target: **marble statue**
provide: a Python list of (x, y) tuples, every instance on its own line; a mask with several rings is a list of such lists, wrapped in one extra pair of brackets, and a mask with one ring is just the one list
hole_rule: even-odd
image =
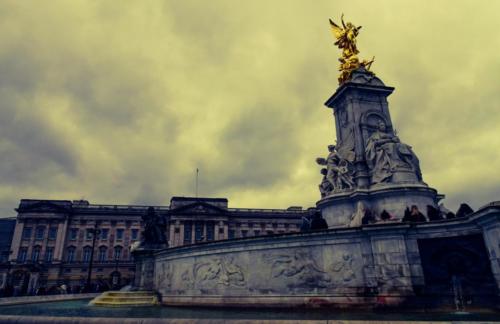
[(371, 171), (372, 177), (372, 184), (386, 182), (390, 182), (392, 175), (399, 170), (410, 170), (414, 172), (419, 182), (422, 178), (418, 159), (412, 150), (410, 146), (400, 142), (398, 137), (388, 133), (384, 123), (380, 122), (376, 131), (368, 139), (365, 150), (366, 161)]
[(350, 219), (349, 226), (350, 227), (358, 227), (362, 225), (362, 220), (364, 216), (366, 211), (363, 202), (359, 201), (357, 204), (356, 210), (355, 213), (353, 213)]
[(322, 168), (320, 172), (323, 176), (322, 180), (319, 186), (320, 194), (321, 194), (321, 198), (323, 198), (330, 194), (333, 190), (333, 187), (329, 180), (328, 180), (326, 176), (327, 174), (327, 170), (326, 168)]
[(143, 245), (153, 245), (166, 244), (167, 242), (165, 233), (166, 229), (166, 224), (164, 218), (156, 213), (154, 207), (149, 207), (146, 212), (142, 217), (144, 224), (143, 241)]
[[(329, 153), (327, 158), (317, 158), (316, 161), (319, 165), (326, 165), (326, 172), (320, 185), (320, 190), (322, 197), (326, 196), (333, 192), (337, 192), (345, 190), (352, 190), (355, 185), (353, 179), (353, 173), (351, 163), (347, 160), (341, 157), (338, 152), (335, 145), (329, 145), (328, 147)], [(322, 169), (322, 174), (325, 173)]]

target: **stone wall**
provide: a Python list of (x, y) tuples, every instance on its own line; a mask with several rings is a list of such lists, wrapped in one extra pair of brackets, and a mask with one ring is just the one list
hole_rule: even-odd
[[(163, 303), (171, 305), (203, 305), (288, 306), (299, 305), (306, 306), (330, 305), (340, 307), (390, 305), (398, 305), (415, 298), (425, 283), (417, 240), (422, 237), (454, 237), (462, 235), (481, 234), (486, 230), (479, 223), (488, 224), (485, 243), (488, 249), (498, 249), (499, 237), (492, 234), (499, 228), (500, 208), (487, 211), (481, 211), (466, 219), (442, 221), (420, 225), (397, 223), (365, 226), (356, 228), (341, 228), (309, 233), (274, 235), (266, 237), (231, 240), (163, 250), (154, 254), (154, 287), (161, 294)], [(491, 267), (498, 278), (497, 263)], [(493, 296), (498, 296), (498, 291), (490, 291)]]

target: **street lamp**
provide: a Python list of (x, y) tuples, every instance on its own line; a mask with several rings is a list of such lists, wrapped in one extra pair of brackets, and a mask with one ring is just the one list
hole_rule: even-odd
[(96, 221), (94, 228), (88, 229), (89, 232), (92, 233), (93, 237), (92, 245), (89, 263), (88, 269), (88, 273), (86, 285), (86, 291), (89, 292), (91, 291), (91, 278), (93, 262), (94, 252), (96, 240), (97, 236), (101, 233), (100, 229), (97, 228), (97, 223)]

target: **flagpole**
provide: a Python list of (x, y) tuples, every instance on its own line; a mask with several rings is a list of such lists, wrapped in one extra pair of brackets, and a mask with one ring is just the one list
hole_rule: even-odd
[(198, 197), (198, 178), (199, 170), (200, 169), (196, 168), (196, 180), (195, 193), (197, 199)]

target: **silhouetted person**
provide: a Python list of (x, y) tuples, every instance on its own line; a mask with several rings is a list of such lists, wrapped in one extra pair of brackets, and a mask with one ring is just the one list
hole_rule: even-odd
[(380, 217), (381, 220), (384, 221), (390, 220), (392, 217), (390, 213), (389, 213), (384, 209), (381, 214)]
[(429, 221), (433, 221), (442, 220), (443, 218), (439, 210), (430, 205), (427, 205), (427, 216), (429, 220)]
[(300, 227), (300, 232), (306, 232), (310, 231), (311, 227), (311, 215), (307, 215), (303, 217), (302, 218), (302, 223)]
[(326, 220), (323, 218), (320, 212), (315, 212), (313, 215), (311, 222), (311, 227), (310, 225), (311, 230), (318, 230), (327, 229), (328, 227)]
[(408, 206), (407, 206), (404, 213), (404, 218), (403, 216), (402, 222), (410, 222), (411, 212)]
[(446, 217), (444, 218), (449, 219), (455, 218), (455, 214), (445, 207), (443, 203), (442, 202), (439, 206), (439, 209), (442, 217)]
[(462, 217), (468, 216), (474, 212), (472, 208), (467, 204), (466, 203), (462, 203), (457, 211), (456, 216), (457, 218)]
[(376, 222), (376, 220), (374, 216), (372, 211), (370, 209), (366, 209), (365, 212), (365, 213), (362, 219), (362, 224), (364, 225), (368, 224), (372, 224)]
[(424, 215), (419, 211), (417, 206), (416, 205), (412, 205), (410, 210), (408, 210), (408, 206), (405, 211), (405, 216), (404, 216), (402, 221), (405, 222), (417, 223), (421, 222), (425, 222), (427, 221)]

